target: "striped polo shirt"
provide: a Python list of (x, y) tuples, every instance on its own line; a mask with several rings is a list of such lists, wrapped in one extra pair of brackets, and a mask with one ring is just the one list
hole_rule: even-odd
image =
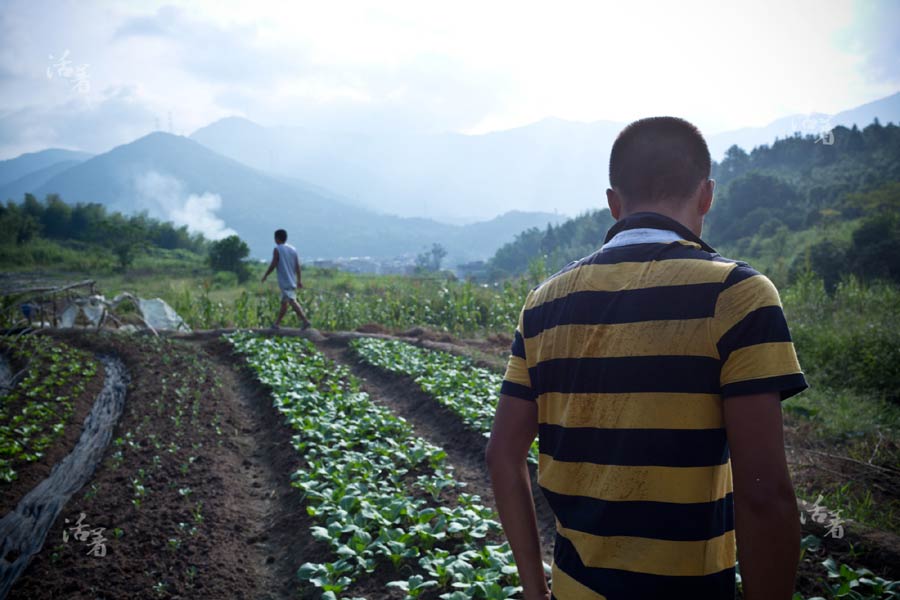
[(735, 594), (735, 543), (731, 464), (723, 417), (724, 397), (779, 391), (782, 400), (806, 388), (775, 286), (745, 263), (723, 258), (682, 224), (657, 213), (636, 213), (621, 220), (611, 229), (601, 250), (570, 264), (529, 292), (520, 315), (501, 393), (538, 403), (539, 459), (538, 483), (556, 516), (557, 532), (552, 569), (552, 595), (560, 600), (579, 599), (636, 600), (656, 598), (733, 599)]

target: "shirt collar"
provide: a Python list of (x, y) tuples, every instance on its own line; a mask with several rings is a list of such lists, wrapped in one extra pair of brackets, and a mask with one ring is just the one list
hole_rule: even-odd
[(704, 250), (711, 253), (716, 253), (716, 251), (688, 228), (670, 217), (655, 212), (637, 212), (621, 219), (609, 229), (604, 242), (608, 242), (617, 234), (623, 231), (640, 228), (659, 229), (673, 231), (684, 239), (697, 244)]

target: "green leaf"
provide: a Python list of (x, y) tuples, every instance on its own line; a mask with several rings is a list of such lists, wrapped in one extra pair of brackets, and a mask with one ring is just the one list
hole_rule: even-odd
[(320, 564), (306, 562), (300, 567), (297, 572), (297, 577), (300, 579), (305, 581), (308, 580), (317, 573), (321, 572), (324, 567)]

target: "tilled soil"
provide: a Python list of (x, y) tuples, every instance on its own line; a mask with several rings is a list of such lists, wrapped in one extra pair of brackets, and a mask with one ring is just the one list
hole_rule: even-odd
[[(74, 495), (51, 530), (44, 547), (13, 588), (10, 598), (296, 598), (295, 568), (314, 556), (315, 545), (309, 542), (307, 517), (296, 492), (288, 485), (297, 457), (289, 443), (290, 431), (279, 423), (265, 392), (234, 364), (222, 342), (209, 343), (212, 356), (200, 347), (181, 342), (150, 343), (147, 339), (81, 334), (67, 340), (74, 345), (120, 356), (131, 373), (125, 410), (113, 436), (123, 443), (110, 445), (90, 485)], [(81, 512), (89, 529), (103, 527), (104, 545), (76, 538), (74, 530), (64, 542), (63, 531), (74, 526)], [(89, 555), (92, 548), (98, 554), (102, 545), (106, 556)], [(137, 495), (136, 482), (144, 486), (144, 495)]]
[[(318, 598), (322, 591), (295, 579), (300, 564), (334, 559), (328, 546), (308, 534), (314, 522), (307, 514), (298, 491), (289, 485), (291, 474), (304, 463), (290, 443), (292, 431), (282, 423), (269, 394), (225, 341), (210, 337), (189, 341), (72, 333), (59, 336), (78, 348), (120, 356), (131, 376), (123, 415), (115, 430), (114, 438), (90, 484), (74, 495), (51, 530), (44, 546), (14, 586), (10, 598), (44, 599), (55, 598)], [(374, 369), (365, 385), (375, 401), (385, 403), (416, 426), (418, 434), (444, 448), (459, 480), (468, 483), (466, 489), (494, 507), (483, 456), (486, 437), (466, 429), (457, 418), (403, 380), (381, 379)], [(386, 582), (409, 576), (383, 563), (376, 572), (355, 582), (353, 593), (371, 598), (401, 598), (402, 592), (386, 589)], [(73, 527), (81, 514), (88, 529), (103, 528), (105, 556), (91, 556), (91, 539), (76, 539)], [(441, 503), (455, 505), (454, 492), (443, 492)], [(413, 416), (409, 407), (418, 402), (418, 416)], [(77, 438), (80, 426), (66, 432)], [(135, 485), (143, 485), (145, 493), (138, 496)], [(197, 415), (192, 408), (195, 398), (199, 398)]]
[[(304, 562), (317, 562), (330, 550), (325, 543), (314, 540), (307, 532), (315, 523), (306, 511), (299, 492), (290, 486), (290, 476), (302, 465), (302, 458), (291, 445), (292, 430), (281, 422), (268, 391), (255, 378), (241, 357), (233, 353), (229, 344), (221, 339), (203, 345), (224, 375), (223, 384), (235, 392), (239, 411), (246, 425), (232, 436), (241, 457), (240, 469), (249, 480), (252, 514), (243, 511), (233, 520), (259, 524), (258, 530), (246, 538), (246, 543), (254, 545), (264, 557), (260, 593), (253, 598), (287, 598), (318, 597), (314, 587), (296, 582), (296, 572)], [(264, 588), (269, 595), (261, 593)]]
[[(823, 491), (834, 491), (846, 482), (851, 482), (856, 490), (863, 489), (871, 493), (876, 505), (886, 506), (900, 496), (900, 470), (889, 466), (866, 463), (842, 455), (841, 449), (828, 446), (816, 441), (811, 423), (786, 414), (785, 419), (786, 455), (794, 488), (808, 495), (814, 495)], [(829, 525), (836, 522), (834, 507), (824, 506), (820, 524), (812, 518), (816, 511), (814, 503), (800, 501), (800, 506), (805, 522), (802, 526), (802, 535), (812, 534), (821, 538), (822, 546), (818, 552), (807, 552), (801, 562), (797, 580), (797, 588), (811, 595), (828, 596), (828, 590), (820, 580), (824, 578), (821, 562), (828, 556), (857, 568), (864, 567), (889, 580), (900, 580), (900, 536), (890, 531), (877, 529), (852, 521), (844, 521), (839, 531), (829, 534)]]
[[(118, 355), (129, 369), (130, 381), (124, 412), (104, 459), (90, 483), (74, 495), (51, 530), (44, 547), (13, 588), (10, 598), (42, 599), (53, 598), (315, 598), (322, 592), (295, 579), (300, 564), (332, 559), (328, 545), (313, 540), (308, 531), (313, 524), (297, 491), (289, 485), (291, 475), (304, 461), (290, 444), (292, 433), (272, 406), (268, 390), (260, 385), (227, 343), (212, 335), (187, 340), (159, 341), (147, 337), (81, 333), (55, 334), (64, 341), (90, 352)], [(362, 364), (347, 350), (346, 339), (334, 338), (318, 345), (330, 358), (348, 366), (371, 397), (411, 423), (417, 435), (443, 448), (458, 478), (487, 505), (495, 508), (484, 456), (486, 437), (467, 428), (459, 418), (420, 390), (411, 379)], [(850, 522), (844, 540), (825, 539), (828, 553), (853, 566), (867, 566), (881, 576), (897, 579), (897, 537), (887, 532), (861, 531)], [(62, 440), (39, 462), (22, 469), (17, 483), (0, 487), (0, 509), (8, 510), (72, 448), (103, 380), (100, 373), (75, 403), (75, 410)], [(788, 426), (785, 434), (795, 486), (811, 483), (825, 489), (837, 474), (860, 478), (858, 464), (813, 453), (801, 443), (808, 437)], [(824, 594), (823, 550), (817, 555), (808, 554), (801, 565), (797, 588), (807, 595)], [(406, 575), (382, 568), (370, 578), (359, 582), (353, 592), (372, 598), (403, 597), (385, 590), (384, 583)], [(553, 517), (533, 480), (545, 561), (550, 562), (554, 534)], [(105, 556), (90, 556), (90, 540), (77, 539), (70, 530), (82, 512), (88, 529), (103, 527)], [(896, 480), (872, 475), (865, 481), (888, 496), (896, 495)], [(808, 519), (803, 532), (823, 536), (823, 528)]]

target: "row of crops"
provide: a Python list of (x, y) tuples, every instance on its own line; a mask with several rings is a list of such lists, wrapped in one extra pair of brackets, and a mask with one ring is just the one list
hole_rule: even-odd
[[(309, 275), (304, 272), (304, 281), (310, 280), (316, 283), (300, 290), (299, 301), (318, 330), (352, 330), (366, 324), (376, 323), (389, 328), (403, 328), (423, 326), (459, 334), (494, 332), (510, 332), (514, 326), (523, 300), (530, 286), (524, 280), (485, 287), (470, 283), (449, 282), (442, 280), (418, 280), (404, 277), (358, 278), (341, 277), (334, 281), (311, 268)], [(236, 294), (220, 293), (207, 286), (200, 288), (199, 294), (187, 288), (162, 294), (192, 328), (209, 329), (223, 327), (267, 327), (278, 309), (279, 296), (274, 290), (250, 292), (243, 288)]]
[[(399, 341), (371, 338), (359, 338), (350, 342), (350, 347), (364, 362), (392, 373), (408, 376), (427, 394), (456, 415), (471, 429), (489, 436), (493, 422), (502, 376), (486, 369), (476, 367), (470, 359), (445, 352), (433, 351)], [(536, 440), (532, 446), (529, 460), (536, 465), (538, 450)]]
[(427, 590), (446, 600), (461, 600), (465, 598), (508, 598), (521, 591), (510, 549), (506, 543), (493, 543), (502, 531), (493, 511), (481, 504), (480, 497), (462, 492), (443, 450), (415, 436), (408, 423), (372, 401), (345, 367), (331, 363), (308, 341), (295, 338), (266, 339), (239, 333), (226, 337), (246, 359), (260, 381), (271, 388), (274, 405), (295, 432), (291, 443), (303, 457), (305, 466), (292, 475), (292, 485), (303, 491), (307, 511), (319, 523), (310, 531), (315, 538), (328, 544), (332, 554), (326, 561), (301, 565), (297, 576), (321, 589), (323, 598), (351, 597), (355, 583), (364, 583), (371, 574), (386, 570), (397, 575), (386, 587), (403, 591), (406, 598), (417, 598)]
[[(359, 338), (350, 342), (350, 347), (363, 362), (389, 372), (409, 377), (427, 394), (455, 414), (470, 428), (488, 435), (492, 425), (498, 392), (503, 378), (494, 372), (475, 366), (470, 359), (444, 352), (430, 350), (399, 341), (371, 338)], [(886, 580), (863, 568), (854, 569), (829, 557), (819, 563), (825, 569), (821, 581), (822, 587), (829, 592), (829, 598), (853, 598), (857, 600), (878, 600), (898, 597), (900, 593), (900, 582)], [(803, 538), (801, 559), (810, 560), (822, 545), (822, 540), (811, 534)], [(531, 451), (531, 461), (537, 456), (537, 441)], [(798, 592), (793, 595), (793, 600), (804, 600), (804, 595)], [(808, 600), (825, 600), (820, 595)], [(742, 587), (738, 573), (738, 589)]]
[(87, 384), (97, 374), (98, 364), (89, 354), (43, 336), (24, 336), (14, 340), (0, 340), (0, 350), (9, 356), (11, 364), (22, 369), (22, 376), (15, 386), (0, 395), (0, 482), (12, 482), (18, 478), (17, 470), (27, 464), (40, 460), (44, 454), (63, 434), (65, 425), (74, 411), (74, 400), (83, 393)]

